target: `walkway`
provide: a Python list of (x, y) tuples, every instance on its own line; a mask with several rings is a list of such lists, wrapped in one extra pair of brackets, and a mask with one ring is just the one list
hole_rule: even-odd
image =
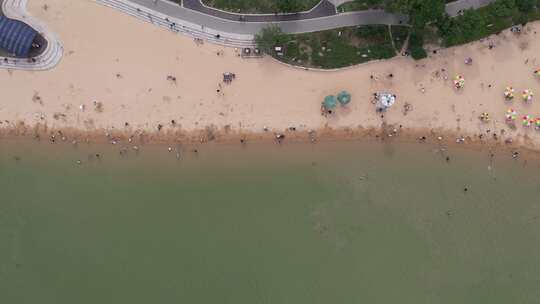
[(27, 24), (36, 30), (47, 40), (47, 45), (45, 50), (37, 56), (29, 59), (25, 59), (8, 57), (0, 57), (0, 68), (5, 68), (23, 70), (44, 70), (51, 69), (59, 63), (63, 54), (63, 48), (56, 36), (37, 20), (28, 14), (26, 10), (27, 0), (3, 0), (1, 8), (4, 15), (9, 18), (19, 20)]
[(315, 7), (310, 10), (305, 12), (285, 14), (240, 14), (228, 12), (206, 6), (199, 0), (183, 0), (181, 5), (185, 8), (197, 11), (209, 15), (223, 19), (235, 21), (252, 22), (270, 22), (293, 21), (317, 18), (336, 15), (336, 6), (328, 0), (321, 0)]
[[(244, 40), (243, 44), (250, 44), (249, 40), (263, 28), (273, 24), (278, 24), (285, 33), (301, 33), (319, 31), (349, 26), (377, 24), (390, 25), (407, 24), (408, 16), (388, 13), (382, 10), (370, 10), (335, 14), (335, 5), (347, 2), (342, 0), (322, 0), (319, 5), (310, 11), (297, 14), (271, 15), (241, 15), (227, 12), (207, 7), (201, 4), (200, 0), (183, 0), (183, 6), (167, 0), (94, 0), (100, 3), (113, 7), (132, 15), (150, 21), (149, 15), (154, 15), (167, 23), (166, 18), (177, 24), (182, 24), (192, 32), (198, 33), (193, 37), (202, 38), (209, 35), (218, 35), (224, 39), (235, 40)], [(495, 0), (459, 0), (446, 6), (447, 13), (451, 16), (457, 16), (461, 10), (483, 6)], [(240, 16), (245, 16), (242, 21), (238, 20)], [(226, 44), (222, 41), (215, 41), (219, 43)], [(315, 17), (323, 14), (323, 17)]]
[[(202, 6), (198, 0), (184, 0), (186, 7), (182, 7), (175, 3), (165, 0), (94, 0), (97, 2), (174, 32), (224, 45), (236, 47), (254, 47), (253, 36), (266, 26), (277, 23), (285, 33), (301, 33), (333, 29), (341, 27), (374, 24), (382, 24), (389, 25), (406, 24), (407, 20), (406, 16), (387, 13), (381, 10), (373, 10), (336, 14), (334, 4), (344, 3), (344, 0), (324, 0), (316, 7), (310, 11), (297, 14), (271, 15), (248, 15), (243, 21), (231, 20), (230, 16), (239, 17), (237, 15), (220, 11)], [(63, 55), (63, 46), (53, 33), (37, 20), (28, 14), (26, 10), (27, 0), (0, 0), (2, 12), (8, 17), (22, 21), (36, 29), (48, 42), (46, 49), (43, 53), (31, 59), (23, 59), (0, 56), (0, 67), (4, 68), (28, 70), (42, 70), (51, 69), (59, 63)], [(451, 16), (456, 16), (464, 9), (481, 7), (490, 3), (495, 0), (460, 0), (446, 5), (446, 12)], [(274, 20), (269, 23), (266, 18)], [(329, 10), (333, 6), (333, 13)]]
[[(227, 20), (249, 22), (271, 22), (294, 21), (332, 16), (337, 14), (337, 7), (345, 3), (355, 1), (353, 0), (322, 0), (312, 9), (305, 12), (286, 14), (243, 14), (233, 13), (209, 7), (203, 4), (201, 0), (182, 0), (182, 7), (193, 10), (208, 15)], [(457, 0), (446, 5), (445, 10), (449, 16), (454, 17), (458, 15), (462, 10), (473, 8), (478, 8), (489, 4), (496, 0)]]
[(291, 21), (269, 22), (243, 22), (224, 19), (180, 6), (175, 3), (165, 0), (94, 0), (97, 2), (114, 8), (147, 21), (166, 27), (170, 24), (174, 23), (180, 31), (187, 30), (194, 33), (194, 37), (219, 35), (224, 40), (243, 40), (243, 44), (252, 44), (253, 36), (269, 25), (278, 24), (285, 33), (301, 33), (326, 30), (342, 27), (361, 25), (378, 24), (391, 25), (406, 24), (407, 16), (388, 13), (381, 10), (374, 10), (351, 12), (323, 17)]

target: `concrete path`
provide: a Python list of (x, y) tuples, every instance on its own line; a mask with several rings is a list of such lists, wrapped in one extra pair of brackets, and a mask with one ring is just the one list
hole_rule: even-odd
[(7, 57), (0, 57), (0, 68), (4, 68), (22, 70), (46, 70), (55, 67), (60, 61), (63, 55), (63, 46), (53, 33), (48, 30), (41, 22), (29, 15), (26, 9), (27, 4), (27, 0), (3, 0), (2, 5), (2, 11), (5, 16), (9, 18), (19, 20), (29, 25), (41, 34), (47, 41), (47, 47), (41, 54), (31, 59), (26, 59)]
[(234, 21), (207, 14), (180, 6), (178, 4), (165, 0), (95, 0), (101, 3), (113, 2), (121, 3), (125, 6), (135, 5), (149, 13), (157, 12), (164, 15), (183, 20), (190, 23), (199, 25), (199, 28), (206, 29), (211, 29), (215, 32), (221, 33), (222, 36), (227, 34), (254, 35), (258, 33), (263, 28), (272, 24), (276, 24), (280, 26), (285, 33), (301, 33), (318, 31), (347, 26), (375, 24), (382, 24), (386, 25), (391, 24), (405, 24), (408, 20), (406, 16), (387, 13), (381, 10), (372, 10), (346, 13), (317, 18), (291, 21), (271, 22), (248, 22)]
[[(382, 10), (370, 10), (335, 14), (335, 6), (349, 1), (341, 0), (324, 0), (316, 7), (310, 11), (297, 14), (285, 15), (245, 15), (242, 21), (238, 20), (241, 15), (226, 12), (207, 7), (201, 4), (200, 0), (183, 0), (183, 6), (168, 0), (93, 0), (99, 3), (109, 6), (141, 19), (169, 29), (176, 32), (187, 34), (193, 37), (211, 41), (220, 44), (237, 47), (246, 47), (254, 45), (253, 38), (261, 29), (270, 25), (278, 25), (286, 33), (302, 33), (326, 30), (342, 27), (373, 24), (392, 25), (406, 24), (408, 20), (407, 16), (388, 13)], [(495, 0), (459, 0), (446, 6), (447, 13), (451, 16), (457, 16), (461, 10), (483, 6)], [(276, 21), (280, 18), (294, 18), (291, 20)], [(327, 6), (333, 7), (334, 11), (329, 13)], [(322, 17), (314, 17), (320, 14), (327, 14)]]
[(221, 10), (206, 6), (199, 0), (183, 0), (181, 5), (185, 8), (197, 11), (209, 15), (223, 19), (234, 21), (253, 22), (269, 22), (292, 21), (307, 19), (317, 18), (335, 15), (336, 13), (336, 7), (332, 4), (330, 0), (321, 0), (316, 6), (309, 10), (304, 12), (285, 14), (243, 14), (233, 13)]
[[(406, 16), (387, 13), (381, 10), (373, 10), (336, 14), (334, 6), (347, 2), (346, 0), (322, 0), (317, 7), (309, 11), (297, 14), (269, 15), (247, 15), (242, 21), (234, 20), (238, 15), (217, 10), (203, 6), (199, 0), (184, 0), (185, 8), (166, 0), (94, 0), (97, 2), (174, 32), (219, 44), (236, 47), (254, 47), (253, 37), (263, 28), (273, 24), (279, 25), (285, 33), (301, 33), (325, 30), (349, 26), (376, 24), (393, 25), (406, 24), (407, 20)], [(43, 53), (31, 59), (24, 59), (0, 56), (0, 68), (27, 70), (44, 70), (51, 69), (59, 63), (63, 55), (63, 46), (53, 33), (48, 30), (43, 24), (28, 14), (26, 10), (27, 0), (0, 0), (2, 11), (7, 17), (22, 21), (34, 28), (47, 40), (48, 44)], [(495, 0), (460, 0), (446, 5), (446, 12), (451, 16), (457, 16), (462, 10), (484, 6)]]

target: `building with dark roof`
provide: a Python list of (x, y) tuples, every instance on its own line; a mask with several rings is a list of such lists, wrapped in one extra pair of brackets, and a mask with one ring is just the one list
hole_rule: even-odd
[(36, 30), (23, 22), (16, 20), (10, 19), (4, 16), (0, 16), (0, 47), (9, 53), (14, 55), (16, 57), (26, 58), (36, 53), (36, 50), (43, 47), (42, 42), (43, 40)]

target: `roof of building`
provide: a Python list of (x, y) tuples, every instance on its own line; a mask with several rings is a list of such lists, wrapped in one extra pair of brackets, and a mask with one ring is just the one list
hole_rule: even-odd
[(4, 16), (0, 16), (0, 48), (14, 54), (18, 57), (28, 57), (33, 41), (38, 33), (34, 29), (23, 22), (16, 20), (10, 19)]

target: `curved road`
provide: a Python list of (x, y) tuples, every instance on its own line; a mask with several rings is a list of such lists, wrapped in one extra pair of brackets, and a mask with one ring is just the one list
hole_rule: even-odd
[[(125, 5), (133, 4), (149, 13), (155, 12), (164, 15), (193, 24), (199, 25), (201, 30), (210, 29), (218, 33), (223, 36), (248, 35), (252, 36), (260, 32), (261, 29), (272, 24), (278, 24), (285, 33), (299, 33), (319, 31), (349, 26), (375, 24), (393, 25), (406, 24), (408, 17), (401, 15), (388, 13), (381, 10), (371, 10), (345, 13), (315, 18), (307, 18), (298, 20), (276, 21), (242, 21), (225, 19), (220, 17), (223, 12), (215, 9), (205, 8), (204, 12), (180, 6), (173, 2), (165, 0), (95, 0), (101, 3), (122, 3)], [(236, 17), (238, 20), (238, 15), (230, 14)], [(263, 15), (266, 16), (277, 17), (273, 15)]]
[[(352, 0), (322, 0), (316, 7), (309, 11), (296, 14), (285, 14), (241, 15), (223, 11), (205, 6), (198, 0), (183, 0), (182, 6), (168, 0), (110, 0), (134, 4), (140, 7), (145, 8), (150, 12), (155, 11), (171, 17), (201, 26), (202, 30), (208, 28), (222, 35), (256, 35), (262, 28), (272, 24), (278, 24), (285, 33), (297, 33), (312, 32), (348, 26), (376, 24), (392, 25), (407, 24), (408, 18), (404, 15), (388, 13), (382, 10), (369, 10), (336, 14), (336, 6)], [(484, 6), (495, 0), (459, 0), (446, 5), (446, 12), (451, 16), (457, 16), (462, 10)], [(105, 2), (109, 0), (97, 0), (99, 2)], [(239, 16), (243, 16), (242, 21)]]
[[(277, 23), (285, 33), (299, 33), (319, 31), (348, 26), (375, 24), (395, 25), (407, 23), (407, 16), (386, 13), (380, 10), (373, 10), (336, 14), (335, 6), (349, 1), (347, 0), (323, 0), (312, 10), (296, 14), (268, 15), (247, 15), (241, 21), (235, 20), (239, 15), (210, 8), (203, 6), (199, 0), (183, 0), (186, 8), (167, 0), (93, 0), (95, 1), (156, 25), (169, 29), (174, 32), (186, 34), (196, 38), (204, 39), (217, 43), (236, 47), (253, 46), (253, 36), (266, 26)], [(16, 69), (35, 70), (43, 70), (53, 68), (62, 59), (63, 47), (59, 40), (46, 27), (26, 13), (26, 0), (0, 0), (1, 9), (8, 17), (24, 21), (40, 32), (49, 41), (45, 52), (36, 57), (31, 61), (0, 57), (0, 67)], [(459, 15), (461, 11), (470, 8), (476, 8), (487, 5), (495, 0), (459, 0), (446, 5), (446, 12), (451, 16)]]
[(228, 12), (209, 7), (202, 4), (201, 0), (183, 0), (181, 5), (185, 8), (197, 11), (209, 15), (228, 20), (250, 22), (269, 22), (292, 21), (324, 17), (329, 16), (336, 15), (336, 6), (328, 0), (321, 0), (315, 7), (308, 11), (298, 13), (284, 14), (240, 14)]

